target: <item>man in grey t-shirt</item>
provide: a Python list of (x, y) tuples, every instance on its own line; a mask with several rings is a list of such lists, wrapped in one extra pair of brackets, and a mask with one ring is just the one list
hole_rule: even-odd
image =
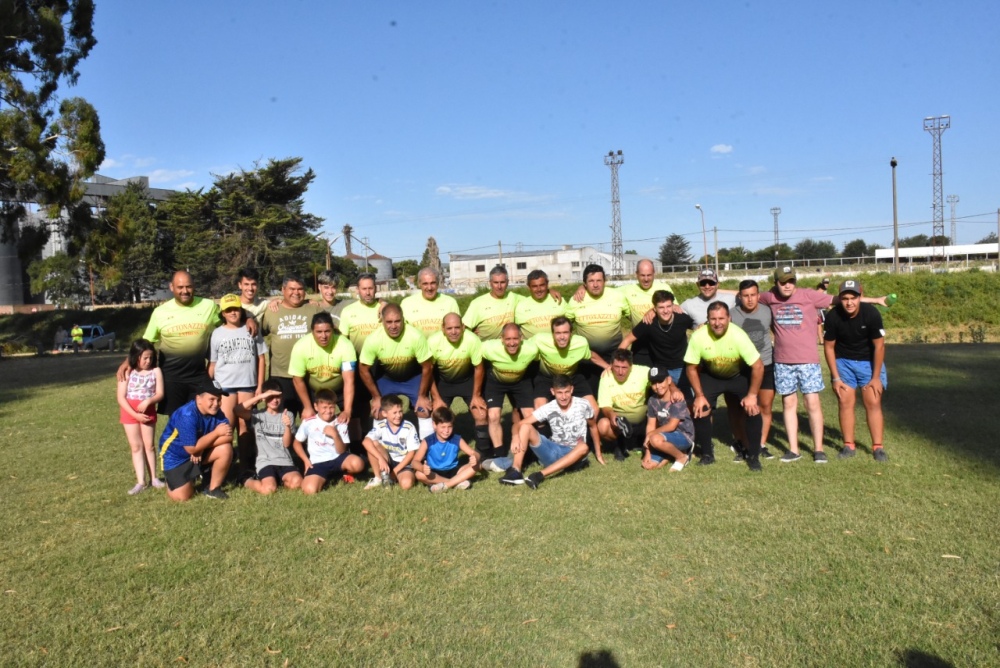
[[(772, 421), (772, 407), (775, 394), (772, 332), (771, 334), (772, 316), (771, 308), (759, 304), (759, 286), (756, 281), (748, 279), (739, 283), (739, 305), (731, 310), (732, 323), (743, 329), (747, 334), (759, 353), (764, 367), (764, 375), (758, 395), (758, 399), (762, 420), (761, 445), (761, 457), (767, 459), (774, 457), (765, 447)], [(740, 411), (730, 411), (729, 416), (738, 440), (745, 443), (745, 435), (742, 423), (736, 415)], [(737, 454), (736, 461), (742, 461), (742, 454)]]
[[(600, 437), (597, 431), (595, 410), (587, 400), (573, 396), (573, 383), (567, 375), (555, 375), (552, 380), (551, 392), (555, 399), (529, 412), (521, 421), (517, 435), (512, 439), (510, 451), (512, 456), (487, 460), (481, 466), (485, 470), (505, 473), (499, 482), (510, 485), (526, 484), (535, 490), (545, 478), (575, 466), (586, 458), (589, 451), (586, 440), (588, 429), (596, 444)], [(530, 447), (544, 468), (524, 478), (521, 472), (527, 447)], [(550, 425), (553, 435), (551, 439), (541, 434), (535, 425), (546, 421)]]
[(682, 310), (691, 317), (696, 328), (704, 325), (707, 321), (708, 306), (715, 301), (720, 301), (726, 304), (731, 311), (735, 304), (735, 292), (718, 290), (718, 277), (713, 269), (705, 269), (700, 272), (698, 279), (699, 294), (685, 301), (681, 305)]

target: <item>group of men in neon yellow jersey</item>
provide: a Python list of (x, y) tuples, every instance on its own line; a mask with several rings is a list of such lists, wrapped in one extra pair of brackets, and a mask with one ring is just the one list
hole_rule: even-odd
[[(333, 298), (306, 323), (299, 299), (258, 310), (262, 332), (280, 338), (283, 310), (297, 315), (288, 356), (271, 354), (270, 378), (289, 381), (273, 390), (268, 399), (301, 409), (304, 427), (311, 419), (327, 423), (313, 434), (300, 428), (296, 451), (309, 459), (314, 437), (343, 466), (324, 469), (318, 489), (331, 477), (359, 472), (365, 457), (374, 474), (367, 487), (424, 482), (434, 491), (466, 487), (478, 470), (503, 474), (500, 483), (535, 487), (554, 474), (586, 465), (591, 446), (598, 462), (604, 464), (604, 449), (610, 446), (617, 461), (626, 459), (630, 450), (642, 451), (642, 468), (681, 471), (698, 449), (700, 465), (714, 464), (711, 417), (719, 395), (725, 395), (735, 439), (736, 460), (759, 472), (762, 458), (773, 458), (766, 448), (775, 391), (781, 394), (789, 448), (781, 462), (800, 460), (796, 394), (801, 391), (807, 404), (816, 463), (826, 463), (819, 393), (824, 387), (815, 338), (818, 312), (836, 305), (827, 317), (824, 351), (840, 406), (841, 427), (845, 441), (838, 458), (854, 456), (853, 419), (856, 390), (862, 390), (876, 460), (883, 461), (881, 399), (885, 384), (883, 330), (879, 312), (868, 304), (857, 281), (844, 281), (837, 295), (799, 287), (792, 267), (776, 269), (773, 288), (762, 293), (756, 281), (742, 281), (737, 292), (719, 291), (716, 273), (707, 269), (698, 276), (699, 295), (677, 305), (669, 286), (655, 279), (652, 262), (639, 262), (635, 282), (618, 288), (606, 285), (602, 266), (585, 267), (581, 289), (566, 301), (550, 288), (544, 271), (528, 274), (529, 297), (509, 292), (506, 268), (497, 265), (489, 274), (490, 291), (472, 300), (463, 316), (454, 297), (439, 292), (440, 275), (426, 268), (417, 275), (419, 291), (395, 305), (377, 300), (373, 275), (362, 275), (358, 282), (359, 299), (346, 304)], [(461, 397), (474, 421), (474, 451), (454, 430), (453, 402)], [(501, 416), (505, 398), (514, 408), (510, 442), (504, 444)], [(542, 469), (526, 477), (521, 473), (529, 450), (540, 461)], [(404, 420), (400, 396), (408, 399), (417, 424)], [(254, 487), (260, 482), (248, 470), (244, 484)], [(458, 467), (458, 454), (469, 456), (468, 464)], [(375, 420), (362, 432), (362, 418)]]

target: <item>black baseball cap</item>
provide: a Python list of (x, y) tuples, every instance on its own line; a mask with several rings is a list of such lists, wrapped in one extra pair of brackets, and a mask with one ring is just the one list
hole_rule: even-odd
[(229, 393), (224, 390), (218, 383), (219, 382), (209, 379), (201, 380), (196, 387), (196, 394), (208, 393), (218, 397), (225, 396), (229, 396)]

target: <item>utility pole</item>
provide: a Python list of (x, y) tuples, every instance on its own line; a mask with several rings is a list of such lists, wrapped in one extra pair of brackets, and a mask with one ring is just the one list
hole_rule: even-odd
[[(943, 183), (941, 136), (945, 130), (950, 129), (950, 116), (945, 115), (936, 117), (926, 117), (923, 121), (923, 129), (931, 134), (933, 141), (933, 216), (932, 255), (936, 255), (936, 249), (939, 239), (944, 237)], [(943, 258), (943, 246), (940, 252)]]
[(947, 197), (947, 201), (950, 206), (951, 225), (950, 244), (953, 245), (957, 245), (957, 229), (956, 206), (959, 201), (959, 196), (953, 194)]
[(893, 227), (894, 239), (893, 243), (894, 251), (893, 269), (894, 273), (899, 273), (899, 248), (898, 225), (897, 190), (896, 185), (896, 169), (898, 162), (893, 156), (890, 161), (892, 173), (892, 190), (893, 212)]
[(611, 276), (620, 277), (624, 274), (624, 264), (619, 192), (618, 168), (624, 161), (622, 151), (618, 149), (617, 154), (611, 150), (604, 158), (604, 164), (610, 167), (611, 171), (612, 237), (612, 261)]
[(707, 236), (706, 232), (704, 211), (699, 203), (694, 206), (700, 212), (703, 235), (703, 250), (702, 267), (707, 268), (708, 257), (707, 250)]
[(777, 267), (779, 258), (779, 216), (782, 210), (778, 207), (774, 207), (769, 210), (774, 220), (774, 255), (775, 267)]
[(502, 242), (501, 240), (498, 240), (498, 265), (503, 265)]
[(365, 248), (365, 269), (366, 273), (370, 271), (369, 264), (369, 257), (370, 249), (368, 241), (368, 237), (367, 236), (363, 238), (363, 244)]
[(719, 257), (718, 244), (717, 227), (713, 226), (714, 246), (714, 253), (715, 257), (714, 266), (716, 275), (718, 278), (719, 268)]

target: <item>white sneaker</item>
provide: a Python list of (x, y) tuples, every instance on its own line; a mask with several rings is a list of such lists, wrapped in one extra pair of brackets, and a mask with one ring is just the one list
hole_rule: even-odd
[(470, 489), (471, 485), (470, 481), (466, 480), (464, 480), (455, 486), (455, 489), (460, 490), (465, 490)]
[(487, 459), (482, 462), (480, 466), (482, 470), (494, 473), (503, 473), (506, 471), (506, 467), (503, 467), (498, 464), (496, 459)]
[(364, 489), (367, 490), (371, 489), (380, 488), (382, 485), (381, 479), (377, 476), (371, 479), (365, 486)]
[(435, 494), (440, 493), (447, 491), (447, 486), (443, 483), (437, 483), (432, 485), (431, 485), (429, 489), (431, 493)]

